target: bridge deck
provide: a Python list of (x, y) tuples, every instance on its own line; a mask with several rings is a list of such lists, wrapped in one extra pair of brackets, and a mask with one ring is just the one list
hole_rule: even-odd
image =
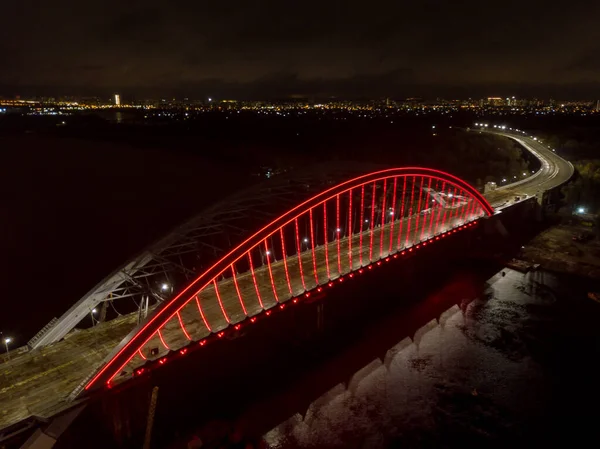
[[(3, 363), (0, 373), (0, 393), (3, 406), (0, 415), (0, 429), (31, 416), (49, 417), (71, 404), (65, 399), (87, 375), (100, 364), (111, 351), (136, 325), (137, 317), (135, 312), (98, 325), (92, 328), (74, 331), (61, 341), (34, 351), (22, 353)], [(317, 276), (321, 283), (328, 278), (332, 280), (361, 267), (360, 234), (354, 234), (350, 243), (347, 237), (339, 239), (341, 253), (338, 265), (337, 239), (327, 245), (328, 259), (325, 258), (325, 245), (314, 248), (317, 267)], [(362, 265), (368, 265), (371, 252), (373, 262), (389, 254), (392, 222), (382, 227), (377, 225), (373, 231), (373, 243), (371, 251), (371, 229), (362, 232)], [(409, 247), (430, 236), (431, 213), (420, 216), (417, 230), (416, 215), (402, 220), (403, 233), (399, 247)], [(210, 287), (203, 292), (201, 301), (208, 322), (213, 332), (223, 329), (227, 324), (216, 298), (214, 288)], [(217, 284), (226, 311), (234, 311), (229, 318), (233, 323), (245, 319), (232, 279), (228, 279)], [(182, 317), (188, 334), (196, 341), (211, 334), (200, 318), (196, 304), (192, 303), (182, 309)], [(243, 273), (236, 278), (249, 316), (256, 315), (261, 311), (251, 273)], [(265, 308), (277, 306), (267, 265), (255, 268), (255, 274), (262, 302)], [(272, 263), (271, 268), (279, 301), (283, 302), (291, 298), (285, 273), (284, 264), (281, 260)], [(164, 327), (163, 338), (170, 348), (179, 348), (189, 343), (182, 331), (177, 319), (173, 319)], [(305, 291), (300, 277), (298, 256), (294, 254), (286, 258), (294, 297), (300, 295)], [(309, 248), (300, 254), (306, 287), (309, 291), (317, 285), (313, 265), (313, 252)], [(157, 347), (161, 352), (157, 357), (167, 352), (158, 338), (153, 338), (147, 343), (146, 348)], [(438, 229), (438, 233), (462, 224), (460, 217), (446, 220), (444, 229)], [(395, 220), (391, 254), (397, 251), (397, 239), (400, 220)], [(135, 357), (125, 373), (130, 373), (135, 366), (144, 362), (140, 357)], [(348, 250), (349, 242), (352, 248), (352, 266)], [(423, 232), (422, 227), (424, 218), (428, 222)], [(441, 216), (446, 211), (450, 212), (450, 208), (442, 209)], [(326, 261), (330, 261), (328, 277)], [(410, 231), (406, 237), (409, 220)]]

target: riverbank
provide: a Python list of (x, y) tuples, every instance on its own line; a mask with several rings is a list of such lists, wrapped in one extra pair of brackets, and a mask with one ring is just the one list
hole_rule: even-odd
[(590, 228), (577, 224), (558, 224), (547, 229), (539, 234), (523, 247), (519, 258), (534, 264), (540, 264), (543, 269), (550, 271), (575, 275), (595, 279), (600, 279), (600, 239), (594, 235)]

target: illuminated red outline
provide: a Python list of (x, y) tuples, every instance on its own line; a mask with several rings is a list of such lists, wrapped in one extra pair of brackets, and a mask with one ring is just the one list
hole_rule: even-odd
[[(431, 209), (430, 206), (431, 190), (430, 192), (431, 186), (432, 178), (428, 178), (428, 189), (426, 194), (425, 205), (424, 210)], [(423, 222), (421, 228), (421, 233), (419, 238), (420, 242), (424, 237), (425, 228), (427, 227), (427, 219), (425, 215), (423, 217)]]
[(171, 350), (167, 344), (166, 343), (162, 335), (160, 328), (157, 331), (159, 338), (164, 347), (168, 350)]
[(397, 250), (399, 250), (401, 246), (401, 242), (403, 226), (404, 214), (404, 207), (405, 203), (406, 189), (407, 178), (408, 177), (404, 176), (403, 187), (401, 203), (401, 210), (399, 220), (399, 230), (397, 242)]
[(247, 252), (249, 263), (251, 273), (253, 280), (254, 285), (258, 300), (261, 309), (264, 309), (264, 307), (260, 293), (253, 266), (253, 263), (251, 254), (250, 250)]
[(353, 269), (352, 256), (352, 240), (353, 236), (352, 215), (352, 189), (349, 190), (349, 207), (348, 222), (349, 220), (348, 227), (349, 231), (348, 232), (348, 247), (349, 267), (350, 271), (354, 270)]
[(140, 356), (143, 360), (147, 360), (146, 355), (145, 357), (141, 350), (141, 349), (142, 348), (138, 349), (138, 352)]
[(442, 199), (446, 187), (446, 183), (447, 182), (443, 181), (442, 186), (440, 193), (440, 202), (437, 215), (435, 228), (433, 230), (433, 235), (437, 234), (439, 230), (439, 223), (440, 217), (442, 214), (442, 210), (446, 210), (444, 205), (442, 205)]
[(299, 268), (300, 276), (302, 282), (303, 288), (306, 292), (306, 286), (304, 278), (303, 270), (301, 252), (302, 254), (299, 232), (298, 220), (297, 217), (294, 219), (295, 225), (296, 240), (297, 246), (297, 252)]
[(197, 295), (195, 296), (198, 309), (202, 319), (206, 327), (209, 332), (212, 332), (212, 330), (205, 316), (199, 299), (199, 295)]
[(229, 316), (227, 314), (223, 305), (217, 283), (215, 278), (213, 278), (213, 282), (214, 288), (219, 305), (225, 319), (226, 319), (227, 323), (231, 323)]
[(262, 242), (264, 242), (265, 251), (265, 255), (267, 259), (267, 262), (270, 279), (274, 295), (274, 297), (277, 303), (279, 303), (279, 300), (274, 282), (269, 253), (270, 252), (268, 248), (267, 240), (266, 239)]
[[(423, 192), (424, 176), (421, 176), (421, 181), (419, 191), (419, 197), (417, 209), (417, 214), (415, 222), (415, 231), (412, 244), (413, 243), (414, 245), (416, 237), (417, 238), (419, 238), (419, 224), (421, 212), (421, 208)], [(422, 219), (425, 220), (425, 217)]]
[(237, 281), (236, 275), (233, 263), (232, 262), (231, 267), (232, 275), (234, 283), (235, 288), (242, 308), (245, 316), (248, 316), (248, 314), (244, 303), (242, 297)]
[(414, 188), (416, 181), (416, 176), (413, 176), (412, 182), (411, 185), (411, 196), (408, 215), (407, 230), (405, 245), (405, 247), (408, 247), (409, 238), (411, 229), (411, 223), (414, 200)]
[(363, 234), (364, 212), (364, 183), (361, 187), (361, 209), (360, 218), (359, 241), (360, 261), (360, 265), (362, 268), (363, 264)]
[(329, 263), (328, 250), (328, 246), (327, 225), (327, 201), (323, 202), (323, 206), (324, 218), (323, 216), (324, 224), (324, 239), (325, 255), (326, 269), (327, 277), (328, 281), (331, 278), (330, 273)]
[(390, 239), (389, 244), (388, 253), (392, 253), (393, 242), (393, 238), (394, 226), (396, 219), (396, 210), (397, 206), (396, 202), (397, 194), (397, 177), (394, 177), (393, 197), (392, 200), (392, 216), (390, 230)]
[(313, 221), (313, 215), (312, 208), (309, 209), (310, 230), (311, 248), (312, 252), (313, 266), (315, 280), (317, 286), (319, 283), (317, 269), (316, 257), (315, 248), (314, 236)]
[(336, 185), (310, 198), (296, 206), (268, 224), (234, 248), (201, 274), (175, 296), (164, 302), (156, 309), (146, 322), (142, 323), (132, 330), (114, 350), (107, 356), (106, 361), (86, 385), (84, 390), (88, 390), (93, 386), (108, 384), (113, 377), (118, 374), (137, 352), (154, 334), (159, 327), (173, 316), (177, 311), (191, 300), (211, 282), (213, 278), (219, 275), (233, 263), (240, 259), (244, 254), (277, 229), (293, 220), (304, 211), (339, 193), (343, 193), (353, 188), (379, 180), (396, 176), (418, 176), (425, 175), (443, 179), (463, 188), (480, 203), (485, 212), (490, 217), (493, 213), (493, 209), (481, 194), (475, 189), (462, 180), (452, 175), (438, 170), (414, 167), (388, 169), (365, 174)]
[(190, 341), (192, 340), (184, 326), (180, 312), (178, 310), (177, 315), (179, 323), (179, 324), (186, 338)]
[(370, 224), (371, 226), (370, 238), (369, 255), (369, 261), (372, 262), (373, 242), (374, 238), (375, 216), (375, 210), (376, 188), (376, 182), (373, 182), (372, 197), (372, 204)]
[(341, 261), (340, 242), (341, 238), (340, 215), (340, 198), (339, 193), (336, 197), (336, 230), (337, 250), (338, 270), (338, 274), (341, 275), (342, 273)]
[(384, 237), (385, 221), (387, 213), (386, 208), (386, 191), (387, 179), (384, 179), (383, 188), (382, 211), (381, 229), (380, 236), (380, 258), (384, 257), (383, 256), (383, 245)]
[(287, 262), (287, 258), (285, 246), (285, 241), (283, 233), (283, 227), (280, 227), (279, 229), (281, 241), (283, 258), (284, 265), (286, 277), (287, 282), (290, 294), (291, 295), (293, 295), (293, 291), (292, 289), (291, 282), (289, 274)]

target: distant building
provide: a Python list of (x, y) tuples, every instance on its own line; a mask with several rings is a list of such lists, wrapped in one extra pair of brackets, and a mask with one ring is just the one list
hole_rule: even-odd
[(600, 100), (597, 100), (596, 104), (595, 109), (596, 112), (600, 112)]
[(120, 96), (119, 94), (115, 94), (114, 97), (114, 103), (116, 106), (120, 106), (121, 105)]

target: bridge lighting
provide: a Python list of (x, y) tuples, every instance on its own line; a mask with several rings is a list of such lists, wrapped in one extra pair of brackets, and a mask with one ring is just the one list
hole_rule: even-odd
[(516, 175), (512, 177), (515, 179), (518, 177)]
[(268, 257), (271, 253), (271, 251), (267, 250), (266, 253), (266, 254)]
[(97, 309), (95, 308), (93, 308), (91, 312), (92, 314), (96, 314), (97, 313)]
[(535, 137), (532, 138), (534, 139), (532, 140), (537, 141), (537, 138)]
[(303, 240), (304, 243), (308, 243), (308, 239), (306, 236)]
[(169, 284), (165, 283), (164, 282), (161, 286), (161, 291), (166, 292), (169, 288)]
[(394, 211), (390, 211), (389, 214), (391, 216), (395, 215), (394, 214)]
[(578, 208), (578, 213), (583, 214), (585, 213), (585, 208), (581, 207)]
[(367, 219), (365, 219), (365, 223), (368, 223), (370, 221)]
[(523, 172), (523, 176), (526, 176), (528, 174), (525, 172)]
[(340, 228), (336, 228), (336, 232), (339, 233), (341, 232), (341, 229)]
[(453, 193), (449, 193), (447, 196), (451, 198), (454, 196)]
[(507, 181), (505, 177), (504, 179), (503, 177), (502, 182), (506, 182)]

